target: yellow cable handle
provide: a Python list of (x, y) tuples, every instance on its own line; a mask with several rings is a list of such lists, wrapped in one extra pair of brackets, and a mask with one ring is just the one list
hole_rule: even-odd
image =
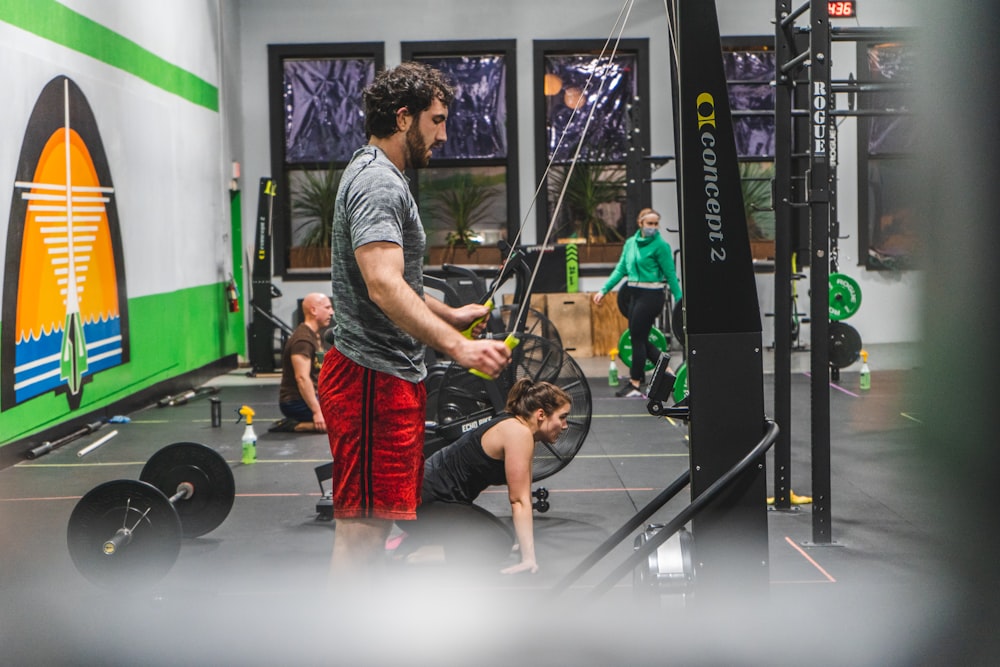
[(483, 304), (488, 310), (487, 314), (473, 321), (468, 328), (462, 331), (462, 335), (469, 339), (471, 339), (473, 335), (473, 331), (478, 325), (486, 320), (493, 309), (494, 303), (492, 299), (487, 299), (487, 301)]
[(255, 414), (255, 411), (247, 405), (243, 405), (238, 411), (240, 415), (246, 418), (247, 425), (251, 425)]
[[(520, 339), (515, 336), (515, 334), (511, 333), (506, 338), (504, 342), (507, 347), (512, 351), (515, 349), (520, 342)], [(469, 373), (486, 380), (492, 380), (493, 378), (487, 374), (477, 369), (469, 369)]]

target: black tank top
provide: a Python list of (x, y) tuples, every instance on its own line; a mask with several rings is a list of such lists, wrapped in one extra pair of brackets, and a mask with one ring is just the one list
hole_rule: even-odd
[(481, 440), (486, 431), (501, 421), (515, 417), (507, 413), (502, 413), (449, 445), (433, 453), (425, 462), (422, 498), (424, 503), (439, 500), (454, 502), (471, 502), (489, 486), (506, 484), (505, 461), (491, 458), (483, 449)]

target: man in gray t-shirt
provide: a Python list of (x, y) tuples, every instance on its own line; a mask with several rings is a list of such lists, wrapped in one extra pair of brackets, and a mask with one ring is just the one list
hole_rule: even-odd
[(332, 486), (334, 515), (338, 522), (331, 565), (337, 575), (379, 562), (393, 519), (415, 519), (423, 468), (423, 433), (426, 397), (424, 386), (424, 345), (429, 345), (468, 368), (474, 368), (494, 377), (510, 363), (510, 351), (502, 341), (465, 338), (459, 331), (488, 313), (484, 305), (472, 304), (455, 309), (423, 293), (422, 278), (425, 234), (403, 170), (426, 167), (432, 150), (446, 140), (445, 124), (453, 92), (438, 72), (424, 65), (408, 63), (379, 73), (364, 93), (368, 144), (355, 153), (342, 178), (335, 206), (332, 248), (333, 305), (337, 313), (334, 347), (326, 354), (319, 381), (320, 398), (334, 460)]
[(402, 249), (404, 262), (403, 277), (407, 285), (419, 296), (423, 296), (422, 266), (425, 234), (406, 178), (382, 151), (370, 144), (356, 151), (342, 178), (335, 208), (333, 231), (334, 261), (332, 267), (333, 294), (339, 316), (335, 330), (338, 351), (360, 364), (413, 382), (421, 381), (427, 372), (424, 366), (424, 345), (412, 335), (403, 330), (378, 306), (368, 298), (364, 277), (357, 262), (351, 261), (355, 250), (370, 243), (385, 242), (395, 244)]

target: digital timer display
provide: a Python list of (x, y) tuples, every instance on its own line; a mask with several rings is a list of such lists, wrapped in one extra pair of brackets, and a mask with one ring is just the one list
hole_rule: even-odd
[(837, 0), (828, 2), (828, 18), (856, 18), (856, 2), (853, 0)]

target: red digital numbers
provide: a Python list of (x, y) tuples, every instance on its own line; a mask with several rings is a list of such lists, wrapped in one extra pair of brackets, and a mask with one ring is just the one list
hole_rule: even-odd
[(832, 18), (856, 18), (856, 3), (852, 0), (838, 0), (828, 2), (828, 16)]

